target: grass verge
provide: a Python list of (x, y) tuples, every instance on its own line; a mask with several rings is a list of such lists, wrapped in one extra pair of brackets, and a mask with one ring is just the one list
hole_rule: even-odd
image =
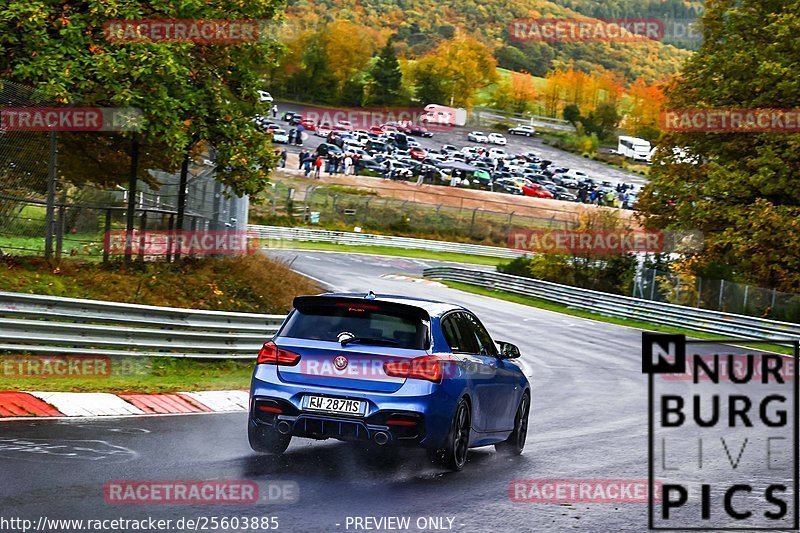
[[(626, 319), (598, 314), (583, 310), (571, 308), (560, 304), (540, 299), (508, 292), (484, 288), (460, 282), (437, 280), (449, 287), (471, 293), (500, 299), (511, 302), (538, 308), (587, 319), (644, 330), (667, 333), (684, 334), (688, 337), (699, 339), (719, 339), (720, 335), (701, 332), (689, 329), (662, 325), (645, 321)], [(787, 355), (793, 355), (792, 349), (786, 346), (764, 344), (764, 349)]]
[[(187, 392), (205, 390), (231, 390), (248, 388), (255, 361), (227, 360), (216, 361), (181, 359), (167, 357), (153, 358), (101, 357), (85, 356), (80, 359), (90, 362), (90, 366), (107, 368), (109, 372), (92, 375), (85, 372), (80, 375), (66, 376), (52, 375), (43, 363), (45, 358), (12, 355), (0, 357), (0, 391), (28, 390), (33, 391), (137, 393)], [(32, 359), (38, 375), (29, 371)], [(51, 361), (60, 360), (52, 356)]]
[(0, 291), (5, 291), (162, 306), (238, 312), (267, 313), (285, 313), (290, 310), (292, 300), (296, 295), (319, 292), (319, 287), (309, 279), (293, 271), (280, 261), (269, 259), (260, 253), (247, 256), (197, 259), (187, 259), (171, 264), (159, 262), (128, 265), (118, 262), (106, 265), (98, 263), (69, 259), (51, 263), (37, 257), (3, 257), (0, 261)]
[(298, 241), (289, 241), (286, 247), (294, 249), (347, 252), (351, 253), (374, 254), (423, 259), (495, 266), (507, 261), (507, 259), (445, 252), (439, 252), (383, 246), (370, 246), (344, 245), (329, 243)]

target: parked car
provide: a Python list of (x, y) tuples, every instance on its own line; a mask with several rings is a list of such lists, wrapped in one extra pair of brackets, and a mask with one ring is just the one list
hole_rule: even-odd
[(342, 149), (338, 146), (328, 143), (322, 143), (316, 148), (316, 153), (324, 157), (326, 157), (332, 153), (340, 155), (343, 153)]
[(389, 146), (385, 143), (380, 141), (374, 140), (369, 140), (365, 148), (368, 153), (383, 152), (389, 152)]
[(488, 142), (492, 144), (500, 145), (504, 146), (508, 143), (506, 139), (502, 134), (496, 133), (490, 133), (487, 137)]
[(568, 169), (564, 174), (567, 176), (576, 178), (576, 179), (580, 180), (584, 179), (588, 177), (584, 172), (576, 169)]
[(281, 118), (283, 121), (290, 122), (298, 113), (291, 111), (287, 111), (282, 114)]
[(555, 199), (574, 202), (577, 201), (577, 196), (569, 191), (568, 189), (563, 186), (555, 185), (551, 191), (554, 195)]
[(353, 131), (354, 127), (352, 123), (350, 121), (344, 120), (339, 120), (336, 124), (335, 126), (344, 130), (349, 131)]
[(411, 135), (419, 136), (425, 138), (429, 138), (433, 137), (433, 133), (429, 131), (426, 127), (420, 125), (412, 124), (407, 127), (407, 132)]
[(272, 143), (285, 144), (289, 142), (288, 132), (282, 129), (276, 129), (272, 130), (271, 129)]
[(482, 132), (478, 131), (473, 131), (467, 134), (467, 140), (471, 142), (482, 143), (487, 143), (488, 139), (487, 135)]
[(314, 132), (316, 129), (316, 124), (314, 120), (306, 118), (304, 118), (298, 123), (301, 125), (308, 131)]
[(499, 192), (504, 192), (509, 194), (520, 195), (524, 194), (521, 187), (512, 181), (507, 179), (498, 179), (494, 181), (494, 191)]
[(489, 149), (489, 157), (492, 159), (504, 159), (508, 157), (508, 154), (501, 148), (493, 147)]
[(471, 186), (478, 189), (485, 190), (493, 190), (493, 181), (491, 176), (489, 172), (484, 170), (477, 170), (473, 172), (471, 180)]
[(553, 199), (554, 195), (543, 187), (537, 184), (532, 184), (525, 186), (521, 187), (524, 195), (538, 198), (542, 198)]
[(509, 134), (516, 135), (521, 135), (529, 137), (535, 134), (535, 130), (533, 126), (522, 125), (509, 129)]
[(330, 134), (332, 130), (330, 124), (327, 122), (325, 122), (316, 127), (315, 135), (320, 137), (325, 138)]
[(442, 154), (446, 154), (458, 152), (458, 150), (455, 146), (447, 144), (444, 144), (440, 150), (441, 155)]
[(385, 163), (375, 158), (365, 159), (367, 158), (362, 158), (359, 163), (359, 168), (365, 170), (379, 174), (383, 174), (385, 167)]
[(273, 99), (272, 95), (268, 92), (263, 90), (259, 90), (258, 92), (259, 100), (260, 102), (267, 103), (272, 103), (274, 99)]
[(421, 148), (413, 147), (409, 150), (411, 158), (418, 160), (424, 160), (427, 156), (427, 152)]

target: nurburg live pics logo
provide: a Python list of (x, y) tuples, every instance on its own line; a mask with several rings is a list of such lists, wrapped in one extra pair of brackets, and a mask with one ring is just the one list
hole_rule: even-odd
[[(642, 340), (642, 372), (648, 376), (648, 527), (652, 530), (726, 531), (731, 530), (766, 531), (797, 530), (799, 526), (798, 471), (798, 392), (799, 388), (797, 366), (800, 341), (787, 339), (745, 339), (687, 340), (684, 335), (645, 333)], [(774, 353), (775, 346), (792, 348), (793, 356)], [(654, 498), (654, 486), (660, 486), (660, 498)], [(675, 379), (676, 375), (690, 375), (692, 379)], [(790, 364), (793, 372), (785, 371)]]

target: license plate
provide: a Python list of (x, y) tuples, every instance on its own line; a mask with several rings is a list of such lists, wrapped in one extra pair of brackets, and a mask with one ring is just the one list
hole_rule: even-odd
[(364, 402), (357, 400), (330, 397), (308, 396), (306, 403), (306, 409), (339, 414), (358, 415), (363, 414), (363, 410)]

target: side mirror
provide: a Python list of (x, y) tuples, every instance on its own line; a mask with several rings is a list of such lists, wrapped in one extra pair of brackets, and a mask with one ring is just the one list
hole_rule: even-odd
[(500, 359), (513, 359), (518, 358), (521, 356), (519, 348), (514, 344), (502, 341), (497, 341), (497, 343), (500, 348)]

